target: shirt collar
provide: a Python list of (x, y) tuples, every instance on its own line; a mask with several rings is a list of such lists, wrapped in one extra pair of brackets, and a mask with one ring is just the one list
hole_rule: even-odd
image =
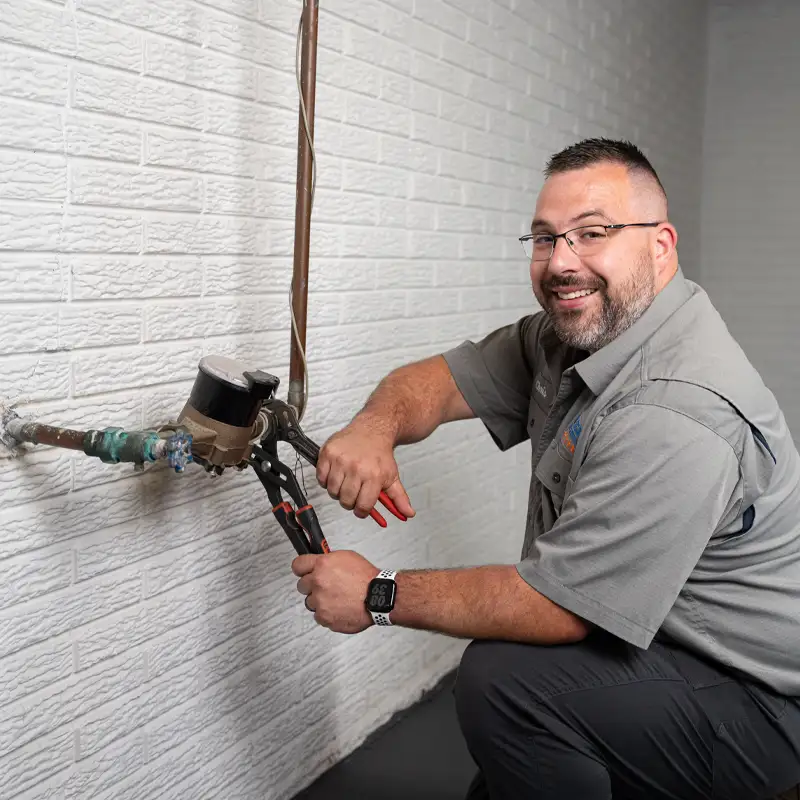
[(679, 265), (676, 273), (667, 285), (658, 293), (649, 307), (633, 325), (607, 345), (576, 364), (574, 368), (595, 396), (600, 395), (629, 360), (645, 343), (693, 294), (691, 285), (685, 278)]

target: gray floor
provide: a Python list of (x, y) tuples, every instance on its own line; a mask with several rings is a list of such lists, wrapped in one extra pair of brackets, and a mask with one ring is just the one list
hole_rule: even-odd
[(414, 707), (398, 715), (346, 759), (333, 767), (307, 789), (296, 796), (295, 800), (336, 800), (374, 796), (384, 800), (462, 800), (476, 769), (459, 729), (451, 690), (455, 676), (453, 672)]

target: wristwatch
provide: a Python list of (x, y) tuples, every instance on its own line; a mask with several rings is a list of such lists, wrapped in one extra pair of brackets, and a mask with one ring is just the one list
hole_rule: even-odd
[(396, 598), (396, 584), (395, 577), (398, 572), (391, 570), (382, 570), (369, 584), (367, 596), (365, 600), (365, 604), (372, 617), (375, 624), (381, 626), (388, 626), (393, 625), (388, 616), (394, 607)]

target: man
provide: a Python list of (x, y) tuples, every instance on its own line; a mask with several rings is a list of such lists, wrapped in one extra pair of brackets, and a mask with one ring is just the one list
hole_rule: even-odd
[[(460, 725), (480, 772), (469, 793), (474, 799), (765, 798), (800, 782), (800, 460), (779, 408), (702, 290), (682, 276), (662, 183), (644, 155), (631, 143), (596, 138), (576, 144), (550, 158), (530, 235), (525, 237), (533, 289), (543, 311), (438, 356), (398, 369), (385, 378), (353, 421), (325, 444), (318, 466), (318, 481), (344, 506), (363, 518), (384, 488), (402, 512), (413, 514), (393, 457), (394, 446), (419, 441), (444, 422), (478, 416), (503, 451), (529, 438), (533, 452), (527, 525), (521, 560), (517, 565), (397, 573), (391, 623), (474, 639), (463, 655), (455, 691)], [(353, 552), (296, 558), (297, 587), (320, 623), (340, 632), (357, 633), (372, 622), (363, 600), (379, 569)]]

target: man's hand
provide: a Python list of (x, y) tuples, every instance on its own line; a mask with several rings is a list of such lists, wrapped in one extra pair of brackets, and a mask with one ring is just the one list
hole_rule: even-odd
[(292, 572), (299, 577), (296, 590), (306, 597), (306, 607), (314, 613), (317, 623), (338, 633), (353, 634), (363, 631), (374, 622), (365, 605), (369, 582), (379, 574), (379, 570), (359, 554), (352, 551), (335, 551), (324, 555), (300, 555), (292, 563)]
[(384, 490), (400, 512), (410, 518), (416, 515), (400, 479), (398, 467), (393, 454), (393, 442), (386, 434), (370, 429), (368, 424), (356, 420), (330, 438), (322, 448), (317, 465), (317, 479), (333, 499), (337, 499), (346, 510), (354, 510), (356, 517), (365, 518), (376, 504), (380, 492)]

